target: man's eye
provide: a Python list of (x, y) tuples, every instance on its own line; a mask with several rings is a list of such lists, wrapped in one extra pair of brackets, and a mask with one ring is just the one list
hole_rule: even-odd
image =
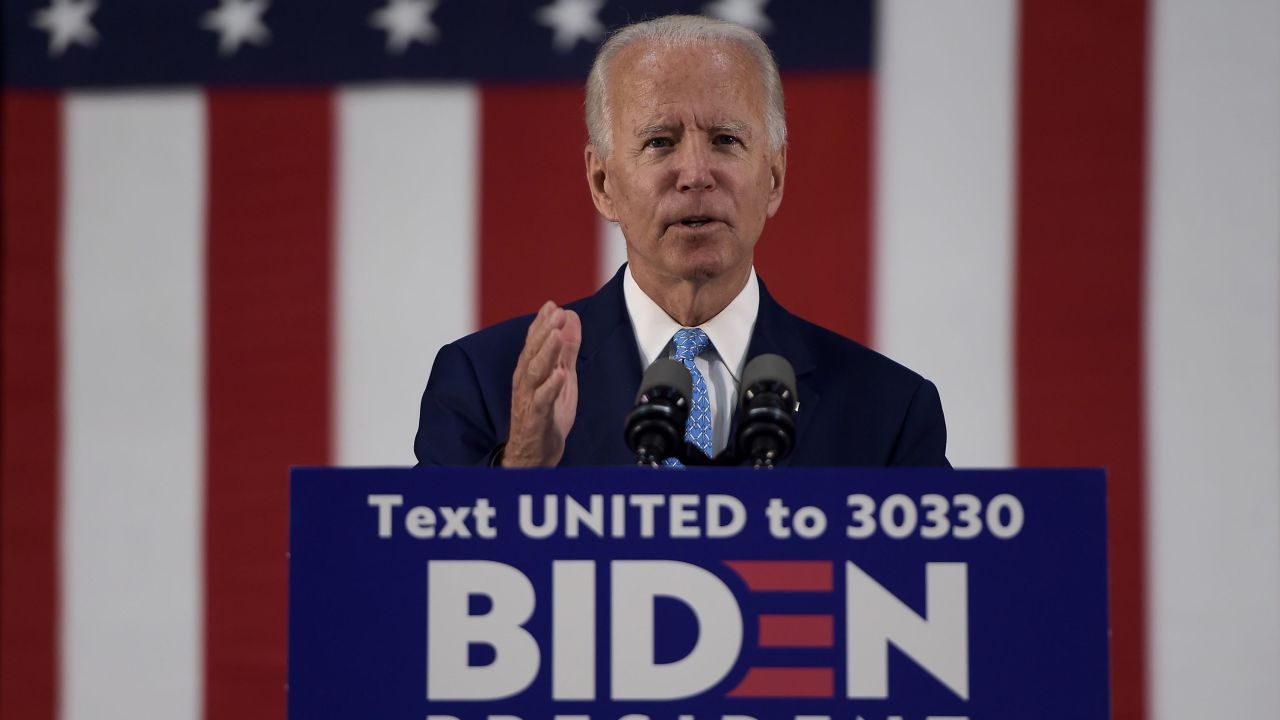
[(662, 137), (654, 137), (646, 141), (645, 146), (647, 148), (659, 149), (660, 148), (667, 148), (672, 146), (672, 142), (670, 138)]
[(739, 139), (735, 136), (721, 134), (723, 135), (718, 135), (713, 139), (714, 144), (721, 145), (736, 145), (741, 144)]

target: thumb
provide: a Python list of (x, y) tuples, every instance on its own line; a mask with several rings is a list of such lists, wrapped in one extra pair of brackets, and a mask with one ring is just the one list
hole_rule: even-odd
[(573, 371), (576, 367), (576, 361), (581, 346), (582, 336), (581, 320), (577, 313), (571, 310), (565, 310), (565, 323), (561, 330), (561, 336), (563, 343), (559, 359), (559, 365)]

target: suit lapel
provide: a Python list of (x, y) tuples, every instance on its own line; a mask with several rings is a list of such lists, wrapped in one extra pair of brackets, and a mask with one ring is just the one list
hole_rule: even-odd
[[(760, 284), (760, 305), (747, 356), (749, 360), (762, 354), (773, 353), (786, 358), (792, 365), (797, 377), (797, 392), (800, 405), (796, 418), (797, 427), (796, 431), (797, 447), (793, 449), (792, 458), (807, 435), (807, 429), (815, 416), (821, 398), (813, 382), (816, 361), (805, 339), (799, 320), (779, 305), (772, 297), (761, 279)], [(732, 438), (736, 435), (738, 417), (735, 412)], [(789, 459), (778, 464), (789, 465)]]
[(583, 339), (577, 364), (579, 391), (579, 408), (572, 436), (574, 443), (573, 450), (576, 461), (583, 464), (627, 464), (635, 461), (623, 439), (624, 420), (633, 405), (635, 394), (643, 374), (633, 330), (625, 306), (622, 289), (622, 269), (601, 290), (581, 304), (578, 309), (583, 325)]

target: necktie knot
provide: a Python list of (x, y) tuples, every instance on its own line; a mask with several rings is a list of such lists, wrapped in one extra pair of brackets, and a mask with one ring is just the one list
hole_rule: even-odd
[(674, 335), (675, 352), (673, 358), (679, 360), (688, 361), (698, 356), (705, 351), (709, 344), (709, 338), (701, 328), (683, 328)]

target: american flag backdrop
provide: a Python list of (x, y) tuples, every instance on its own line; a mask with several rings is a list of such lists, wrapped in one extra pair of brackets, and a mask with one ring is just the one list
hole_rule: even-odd
[(966, 0), (632, 2), (624, 0), (4, 0), (2, 325), (0, 339), (0, 718), (275, 719), (285, 712), (287, 470), (290, 465), (411, 465), (418, 401), (437, 347), (477, 327), (591, 293), (624, 259), (621, 236), (596, 218), (585, 186), (581, 87), (595, 47), (610, 27), (675, 10), (719, 15), (757, 27), (775, 50), (784, 73), (791, 142), (786, 199), (758, 246), (757, 269), (784, 306), (887, 353), (938, 382), (947, 416), (957, 467), (1104, 466), (1109, 469), (1113, 700), (1116, 719), (1280, 716), (1280, 126), (1280, 0)]

